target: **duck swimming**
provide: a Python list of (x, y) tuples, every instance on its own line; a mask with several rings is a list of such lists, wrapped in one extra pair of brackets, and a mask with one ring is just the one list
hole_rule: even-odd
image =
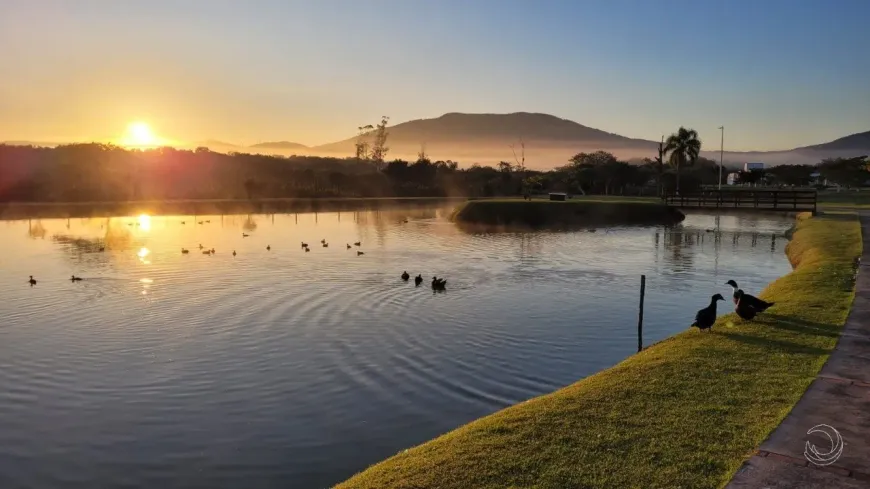
[[(267, 245), (266, 250), (269, 251), (271, 250), (271, 246), (269, 245)], [(307, 247), (306, 250), (307, 251), (308, 251)]]
[(211, 250), (204, 250), (203, 249), (202, 254), (207, 255), (211, 255)]
[(233, 256), (235, 257), (237, 254), (235, 250), (233, 250), (232, 255)]
[(188, 254), (189, 252), (189, 250), (184, 248), (182, 248), (181, 251), (182, 254)]
[(349, 244), (347, 244), (346, 247), (347, 249), (351, 249), (351, 245)]
[(360, 251), (357, 251), (357, 256), (361, 256), (364, 255), (364, 252)]
[(423, 281), (421, 274), (419, 274), (414, 278), (415, 286), (419, 286)]
[(29, 278), (29, 279), (28, 283), (32, 286), (37, 284), (37, 281), (33, 278), (32, 274)]
[(432, 286), (433, 290), (445, 290), (447, 281), (444, 279), (438, 279), (437, 277), (433, 277), (432, 282)]
[(709, 306), (698, 311), (696, 314), (695, 322), (690, 327), (698, 327), (700, 331), (707, 329), (712, 330), (712, 327), (716, 320), (717, 314), (717, 302), (721, 300), (724, 301), (724, 297), (720, 294), (717, 293), (711, 297), (711, 302)]
[(249, 237), (249, 234), (243, 233), (242, 232), (242, 237), (245, 238), (245, 237)]
[(325, 242), (321, 244), (323, 245), (322, 246), (325, 248), (326, 248), (330, 245), (329, 244)]
[(355, 244), (353, 245), (358, 247), (361, 246), (361, 242), (359, 241), (352, 244)]
[(775, 304), (757, 298), (742, 291), (734, 280), (730, 280), (725, 283), (733, 288), (733, 300), (736, 305), (739, 300), (743, 302), (744, 308), (747, 307), (754, 309), (756, 313), (761, 313)]
[(84, 280), (80, 277), (77, 277), (74, 275), (72, 275), (70, 280), (73, 282), (80, 281)]
[(308, 244), (304, 242), (301, 242), (301, 247), (303, 248), (307, 248), (308, 246)]
[(408, 271), (404, 271), (401, 276), (402, 280), (407, 281), (409, 280), (410, 276), (407, 272)]

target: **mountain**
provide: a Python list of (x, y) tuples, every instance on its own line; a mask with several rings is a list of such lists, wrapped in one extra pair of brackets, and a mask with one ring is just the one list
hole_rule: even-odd
[(264, 142), (251, 145), (249, 148), (262, 149), (273, 149), (285, 151), (290, 150), (307, 150), (311, 149), (308, 146), (298, 143), (286, 141), (278, 141), (276, 142)]
[(843, 137), (830, 142), (801, 148), (797, 150), (828, 151), (870, 151), (870, 131), (858, 133)]
[[(433, 119), (421, 119), (405, 122), (388, 128), (389, 136), (387, 144), (390, 149), (390, 157), (405, 158), (415, 158), (422, 148), (431, 158), (457, 160), (463, 163), (493, 163), (501, 160), (514, 161), (514, 152), (521, 158), (521, 142), (525, 144), (526, 160), (530, 167), (551, 167), (564, 164), (576, 152), (603, 149), (617, 151), (626, 157), (648, 156), (657, 149), (657, 142), (640, 139), (634, 139), (592, 128), (547, 114), (521, 112), (509, 114), (477, 114), (449, 113)], [(356, 137), (312, 148), (316, 153), (347, 156), (354, 154)]]
[[(521, 140), (525, 145), (525, 162), (529, 169), (548, 169), (565, 164), (575, 153), (605, 150), (625, 160), (653, 157), (657, 154), (658, 142), (627, 137), (593, 128), (547, 114), (519, 112), (508, 114), (483, 114), (449, 113), (433, 119), (418, 119), (388, 127), (389, 158), (415, 159), (422, 148), (431, 159), (452, 159), (467, 165), (474, 163), (494, 164), (500, 161), (514, 161), (521, 158)], [(870, 132), (853, 135), (820, 145), (777, 151), (724, 152), (725, 164), (738, 165), (749, 162), (762, 162), (770, 166), (781, 164), (813, 164), (830, 157), (846, 157), (870, 154)], [(313, 153), (332, 156), (349, 156), (355, 153), (356, 136), (337, 142), (310, 148)], [(705, 146), (702, 156), (718, 161), (721, 156), (716, 144)], [(713, 136), (701, 134), (702, 139), (718, 143), (718, 131)]]

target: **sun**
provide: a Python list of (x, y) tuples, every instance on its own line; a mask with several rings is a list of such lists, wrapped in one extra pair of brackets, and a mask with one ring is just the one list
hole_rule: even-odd
[(141, 147), (151, 147), (161, 144), (161, 140), (153, 132), (151, 128), (146, 122), (137, 121), (129, 124), (125, 135), (122, 140), (122, 144), (126, 146)]

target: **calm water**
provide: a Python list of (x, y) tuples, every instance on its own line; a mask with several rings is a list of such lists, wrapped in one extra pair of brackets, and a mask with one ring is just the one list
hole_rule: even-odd
[[(595, 232), (468, 234), (445, 221), (446, 208), (407, 211), (239, 216), (128, 216), (115, 218), (0, 222), (0, 288), (0, 487), (128, 488), (325, 488), (383, 458), (500, 408), (561, 387), (616, 363), (635, 351), (639, 275), (647, 274), (646, 343), (683, 331), (714, 292), (731, 292), (723, 283), (731, 277), (752, 293), (791, 269), (783, 253), (791, 217), (690, 215), (679, 227), (617, 228)], [(448, 278), (448, 291), (434, 294), (428, 284), (434, 274)], [(419, 289), (399, 279), (403, 269), (427, 279)], [(345, 245), (360, 240), (363, 257)], [(217, 252), (207, 257), (198, 250), (199, 243)], [(31, 273), (39, 282), (34, 288), (25, 283)], [(77, 284), (69, 281), (71, 273), (86, 278)], [(311, 253), (300, 250), (302, 239), (311, 245)]]

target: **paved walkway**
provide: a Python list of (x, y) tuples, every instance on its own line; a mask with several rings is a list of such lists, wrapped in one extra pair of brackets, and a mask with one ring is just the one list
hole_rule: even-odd
[[(761, 446), (758, 453), (746, 462), (726, 488), (730, 489), (819, 488), (870, 488), (870, 213), (861, 213), (860, 220), (862, 229), (863, 249), (856, 285), (856, 296), (844, 329), (836, 348), (818, 376), (782, 423)], [(832, 442), (823, 434), (807, 434), (808, 430), (819, 424), (829, 425), (839, 432), (843, 440), (842, 455), (829, 465), (819, 466), (809, 462), (804, 454), (807, 441), (813, 444), (821, 455), (831, 451)]]

